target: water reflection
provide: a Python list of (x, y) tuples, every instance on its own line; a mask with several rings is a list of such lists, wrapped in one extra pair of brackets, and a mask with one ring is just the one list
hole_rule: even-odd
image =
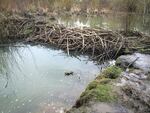
[[(69, 57), (60, 50), (52, 50), (51, 48), (47, 48), (39, 46), (31, 46), (27, 46), (15, 47), (6, 47), (0, 48), (0, 53), (1, 69), (4, 69), (0, 73), (0, 113), (62, 113), (63, 110), (71, 107), (90, 81), (94, 79), (97, 73), (99, 73), (100, 68), (108, 65), (108, 63), (99, 66), (95, 65), (92, 61), (88, 61), (88, 58), (85, 56), (79, 56), (79, 60), (73, 57)], [(64, 73), (69, 71), (73, 71), (75, 75), (66, 77)], [(6, 86), (7, 83), (7, 88)]]
[(63, 24), (68, 27), (81, 27), (81, 28), (86, 26), (89, 27), (101, 27), (105, 29), (118, 30), (124, 30), (128, 31), (131, 30), (135, 30), (150, 34), (150, 15), (146, 15), (130, 14), (126, 13), (128, 14), (113, 14), (97, 16), (92, 16), (74, 15), (70, 16), (66, 15), (58, 17), (58, 22), (59, 24)]

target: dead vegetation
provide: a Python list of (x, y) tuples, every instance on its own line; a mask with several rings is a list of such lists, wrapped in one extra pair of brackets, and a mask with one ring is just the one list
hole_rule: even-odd
[[(123, 52), (127, 46), (129, 50), (130, 45), (128, 45), (132, 42), (128, 42), (127, 37), (122, 33), (109, 30), (105, 30), (101, 28), (92, 28), (84, 27), (83, 29), (79, 28), (69, 28), (65, 27), (62, 25), (54, 24), (50, 24), (49, 22), (50, 20), (43, 16), (27, 15), (21, 15), (23, 16), (15, 15), (11, 15), (6, 18), (3, 18), (3, 21), (0, 22), (1, 27), (0, 30), (1, 37), (6, 37), (4, 38), (11, 41), (14, 40), (20, 40), (26, 42), (31, 42), (35, 43), (36, 42), (49, 44), (54, 45), (66, 51), (69, 55), (71, 51), (86, 54), (90, 54), (91, 58), (100, 61), (104, 59), (111, 59), (118, 55), (118, 53)], [(133, 42), (132, 45), (134, 45)], [(134, 41), (136, 40), (135, 38)]]
[(112, 58), (118, 52), (119, 52), (122, 47), (123, 43), (123, 37), (122, 37), (118, 34), (111, 31), (107, 31), (100, 29), (82, 28), (84, 29), (74, 28), (67, 28), (60, 25), (53, 25), (49, 26), (41, 25), (36, 25), (35, 28), (36, 29), (34, 33), (29, 37), (28, 36), (27, 41), (35, 42), (35, 41), (53, 44), (64, 50), (68, 53), (69, 56), (71, 50), (72, 51), (77, 51), (81, 53), (89, 53), (91, 54), (93, 58), (99, 58), (99, 59), (105, 56), (105, 57)]

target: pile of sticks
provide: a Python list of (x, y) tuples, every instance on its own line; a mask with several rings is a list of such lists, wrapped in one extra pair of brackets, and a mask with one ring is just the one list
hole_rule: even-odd
[(125, 41), (124, 37), (120, 34), (109, 30), (105, 30), (101, 28), (91, 28), (85, 27), (81, 29), (82, 28), (72, 28), (64, 27), (63, 25), (53, 24), (49, 24), (49, 23), (45, 18), (39, 17), (35, 18), (15, 17), (7, 18), (4, 23), (7, 34), (10, 40), (12, 40), (16, 38), (22, 39), (27, 42), (39, 42), (48, 44), (52, 44), (64, 50), (68, 53), (68, 55), (72, 52), (76, 52), (84, 54), (89, 54), (93, 60), (94, 59), (95, 59), (100, 61), (105, 58), (106, 59), (111, 59), (115, 57), (121, 50), (125, 42)]

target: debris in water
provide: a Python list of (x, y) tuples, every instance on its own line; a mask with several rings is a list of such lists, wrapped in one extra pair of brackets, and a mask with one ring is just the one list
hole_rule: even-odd
[(69, 76), (74, 74), (74, 72), (72, 71), (68, 72), (65, 72), (65, 76)]

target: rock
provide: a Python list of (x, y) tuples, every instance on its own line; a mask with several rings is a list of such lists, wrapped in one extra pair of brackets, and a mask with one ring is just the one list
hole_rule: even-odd
[(126, 98), (126, 103), (124, 100), (124, 103), (130, 107), (132, 106), (132, 110), (133, 108), (136, 113), (150, 113), (150, 90), (149, 90), (145, 88), (146, 89), (141, 89), (136, 86), (137, 85), (131, 84), (127, 84), (126, 86), (122, 87), (122, 89), (124, 93), (123, 92), (123, 97)]
[(129, 107), (129, 108), (134, 110), (134, 112), (139, 113), (150, 113), (150, 83), (148, 79), (149, 78), (150, 66), (150, 55), (143, 54), (137, 53), (135, 53), (131, 55), (124, 55), (119, 57), (116, 62), (116, 65), (121, 67), (125, 69), (126, 69), (126, 71), (122, 73), (122, 75), (119, 81), (120, 82), (115, 85), (118, 86), (119, 86), (121, 90), (122, 91), (118, 93), (121, 93), (122, 97), (122, 103)]
[(68, 113), (134, 113), (132, 111), (126, 108), (119, 104), (114, 103), (110, 103), (96, 102), (92, 102), (87, 106), (83, 106), (79, 108), (74, 108), (67, 112)]
[(96, 103), (92, 105), (92, 111), (95, 111), (92, 113), (134, 113), (130, 110), (129, 110), (121, 105), (120, 104), (110, 103)]
[(122, 75), (119, 81), (120, 82), (115, 85), (118, 86), (119, 86), (121, 90), (119, 93), (121, 93), (122, 101), (122, 103), (129, 107), (129, 108), (134, 110), (135, 113), (150, 113), (150, 84), (148, 80), (148, 74), (144, 74), (146, 73), (140, 70), (134, 69), (132, 69), (132, 71), (122, 73)]
[(135, 53), (131, 55), (124, 55), (119, 57), (116, 61), (116, 65), (121, 67), (126, 68), (129, 66), (135, 68), (140, 69), (147, 73), (150, 72), (150, 55), (143, 54), (137, 53)]

